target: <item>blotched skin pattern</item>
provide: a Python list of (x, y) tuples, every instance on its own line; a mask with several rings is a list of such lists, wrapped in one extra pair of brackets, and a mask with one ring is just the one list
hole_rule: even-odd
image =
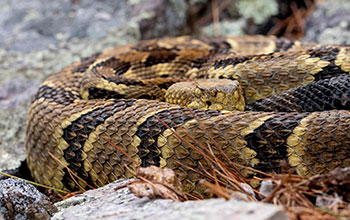
[[(182, 182), (185, 191), (203, 197), (203, 186), (197, 182), (203, 177), (184, 166), (189, 166), (198, 171), (209, 166), (206, 158), (187, 143), (200, 148), (210, 145), (213, 151), (219, 155), (216, 145), (212, 143), (211, 138), (220, 146), (229, 159), (234, 162), (266, 172), (280, 172), (282, 161), (302, 175), (311, 175), (325, 173), (338, 166), (350, 166), (350, 91), (350, 48), (345, 46), (309, 44), (261, 36), (246, 36), (209, 39), (194, 39), (190, 37), (169, 38), (142, 42), (110, 49), (73, 64), (47, 78), (42, 84), (29, 109), (26, 138), (27, 163), (33, 177), (38, 182), (61, 189), (74, 190), (79, 189), (64, 166), (68, 167), (90, 185), (100, 187), (119, 178), (131, 178), (132, 174), (124, 165), (137, 169), (130, 159), (108, 141), (123, 149), (138, 163), (144, 166), (155, 165), (174, 169)], [(211, 102), (205, 101), (208, 105), (196, 110), (164, 102), (166, 90), (175, 83), (183, 81), (195, 81), (200, 78), (237, 80), (240, 84), (246, 105), (239, 101), (235, 104), (237, 109), (249, 111), (218, 111), (226, 108), (216, 103), (216, 109), (210, 106)], [(184, 91), (166, 96), (175, 103), (183, 103), (177, 99), (186, 100), (188, 95)], [(219, 88), (210, 91), (211, 95), (220, 99), (224, 96)], [(252, 171), (242, 168), (241, 173), (247, 176), (255, 175)], [(87, 186), (84, 182), (77, 180), (82, 187)], [(169, 129), (175, 129), (176, 135)]]

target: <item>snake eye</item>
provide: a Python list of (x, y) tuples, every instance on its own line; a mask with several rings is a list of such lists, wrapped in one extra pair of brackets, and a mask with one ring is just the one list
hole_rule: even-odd
[(206, 101), (207, 106), (211, 106), (212, 102), (211, 104), (211, 101)]

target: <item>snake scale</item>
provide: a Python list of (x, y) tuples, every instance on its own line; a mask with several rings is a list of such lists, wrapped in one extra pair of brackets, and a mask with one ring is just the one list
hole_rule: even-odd
[[(199, 170), (208, 166), (208, 162), (202, 155), (186, 144), (183, 139), (199, 147), (211, 144), (213, 151), (217, 153), (218, 149), (211, 142), (210, 136), (218, 143), (231, 161), (266, 172), (281, 172), (281, 162), (285, 162), (299, 174), (308, 176), (327, 172), (338, 166), (350, 166), (350, 48), (346, 46), (326, 45), (306, 43), (268, 36), (251, 36), (199, 39), (182, 37), (143, 41), (138, 43), (109, 49), (77, 62), (50, 76), (42, 83), (30, 107), (27, 120), (26, 145), (27, 163), (33, 177), (38, 182), (61, 189), (76, 190), (78, 185), (71, 178), (64, 166), (68, 167), (89, 184), (98, 187), (123, 177), (132, 177), (132, 173), (124, 167), (125, 163), (133, 169), (137, 169), (129, 158), (109, 143), (109, 140), (123, 149), (143, 167), (153, 165), (172, 168), (182, 182), (185, 191), (201, 195), (204, 187), (197, 182), (202, 178), (196, 172), (186, 169), (182, 164)], [(222, 106), (211, 108), (212, 101), (204, 100), (203, 109), (194, 109), (165, 102), (166, 90), (182, 81), (195, 81), (202, 78), (206, 80), (214, 79), (239, 82), (246, 104), (238, 101), (237, 108), (244, 111), (222, 111)], [(210, 92), (215, 99), (224, 99), (219, 87)], [(176, 104), (178, 99), (187, 100), (185, 95), (168, 95)], [(255, 175), (250, 169), (241, 169), (245, 176)], [(172, 127), (183, 140), (178, 138), (168, 127)], [(84, 188), (86, 183), (77, 180)]]

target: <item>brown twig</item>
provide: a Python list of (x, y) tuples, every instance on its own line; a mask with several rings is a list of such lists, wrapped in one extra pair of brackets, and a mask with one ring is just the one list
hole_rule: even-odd
[(211, 0), (212, 10), (213, 19), (214, 33), (217, 38), (220, 34), (219, 16), (219, 11), (218, 2), (217, 0)]
[(48, 152), (49, 155), (60, 164), (65, 168), (67, 169), (68, 173), (69, 174), (71, 178), (78, 187), (84, 192), (86, 191), (76, 180), (75, 178), (79, 179), (82, 182), (91, 189), (95, 189), (96, 188), (90, 185), (84, 180), (80, 177), (67, 166), (64, 164), (55, 156), (50, 152)]
[(304, 36), (304, 27), (306, 18), (313, 12), (316, 7), (316, 3), (314, 3), (310, 0), (304, 0), (306, 7), (305, 9), (299, 8), (297, 6), (295, 2), (291, 2), (290, 7), (292, 14), (283, 20), (282, 20), (277, 23), (271, 28), (267, 34), (270, 35), (277, 35), (281, 33), (284, 28), (284, 33), (282, 36), (289, 38), (292, 38), (299, 39)]
[[(201, 122), (192, 111), (193, 116), (212, 143), (205, 146), (190, 135), (189, 131), (185, 130), (185, 134), (194, 144), (178, 134), (175, 130), (157, 117), (156, 118), (179, 139), (185, 144), (189, 146), (195, 151), (201, 153), (208, 164), (204, 167), (202, 163), (198, 161), (199, 170), (196, 170), (176, 160), (176, 163), (184, 167), (185, 169), (190, 170), (206, 179), (200, 183), (207, 187), (207, 191), (214, 194), (219, 197), (229, 199), (234, 195), (243, 197), (241, 198), (248, 201), (257, 201), (272, 203), (278, 205), (282, 205), (292, 220), (297, 219), (308, 219), (312, 218), (319, 219), (336, 219), (345, 216), (350, 213), (349, 203), (336, 199), (325, 193), (324, 189), (320, 185), (315, 189), (309, 186), (311, 182), (317, 181), (322, 177), (319, 175), (312, 177), (304, 177), (289, 173), (283, 174), (270, 174), (242, 165), (233, 163), (229, 159), (220, 146), (205, 128)], [(248, 182), (242, 174), (236, 175), (240, 169), (248, 169), (261, 175), (253, 178), (260, 181), (270, 180), (277, 185), (265, 198), (253, 197), (242, 187), (241, 183)], [(314, 201), (315, 197), (319, 197), (329, 201), (333, 201), (333, 204), (321, 208), (315, 206)], [(166, 185), (152, 181), (151, 182), (143, 177), (139, 177), (142, 181), (150, 184), (154, 191), (156, 191), (157, 184), (167, 187)], [(217, 155), (217, 152), (214, 153), (213, 146), (221, 155), (220, 159)], [(188, 195), (188, 198), (195, 199), (200, 199), (193, 195)], [(233, 167), (226, 166), (228, 162), (234, 165)], [(261, 194), (255, 189), (253, 189), (256, 195)], [(175, 199), (170, 194), (169, 198)], [(131, 172), (136, 173), (129, 168)]]
[[(139, 175), (130, 168), (125, 164), (124, 166), (136, 177), (140, 179), (141, 181), (146, 183), (150, 185), (152, 188), (152, 190), (158, 194), (160, 194), (159, 191), (159, 190), (156, 184), (157, 184), (161, 185), (174, 193), (180, 198), (183, 200), (181, 201), (185, 201), (186, 199), (185, 197), (176, 191), (172, 188), (168, 186), (161, 182), (156, 181), (152, 181), (145, 178)], [(166, 195), (170, 198), (175, 201), (180, 202), (177, 198), (172, 195), (168, 193)], [(134, 181), (129, 184), (134, 184), (138, 183), (138, 181)]]
[(124, 154), (137, 168), (140, 168), (140, 164), (137, 163), (127, 152), (116, 144), (111, 141), (110, 139), (106, 138), (104, 139), (118, 150)]
[[(202, 122), (195, 116), (194, 112), (190, 109), (190, 111), (192, 115), (203, 130), (204, 130), (206, 134), (210, 139), (215, 146), (219, 149), (220, 155), (224, 157), (226, 161), (227, 162), (228, 162), (237, 173), (238, 174), (237, 179), (238, 177), (240, 181), (247, 183), (247, 182), (244, 176), (237, 167), (227, 156), (224, 152), (222, 148), (221, 147), (208, 132), (205, 128)], [(228, 169), (227, 166), (226, 168)]]

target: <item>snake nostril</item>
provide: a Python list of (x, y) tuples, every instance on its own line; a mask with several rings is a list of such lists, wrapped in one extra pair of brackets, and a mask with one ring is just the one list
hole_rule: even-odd
[(211, 106), (212, 102), (211, 104), (211, 101), (206, 101), (207, 106)]

